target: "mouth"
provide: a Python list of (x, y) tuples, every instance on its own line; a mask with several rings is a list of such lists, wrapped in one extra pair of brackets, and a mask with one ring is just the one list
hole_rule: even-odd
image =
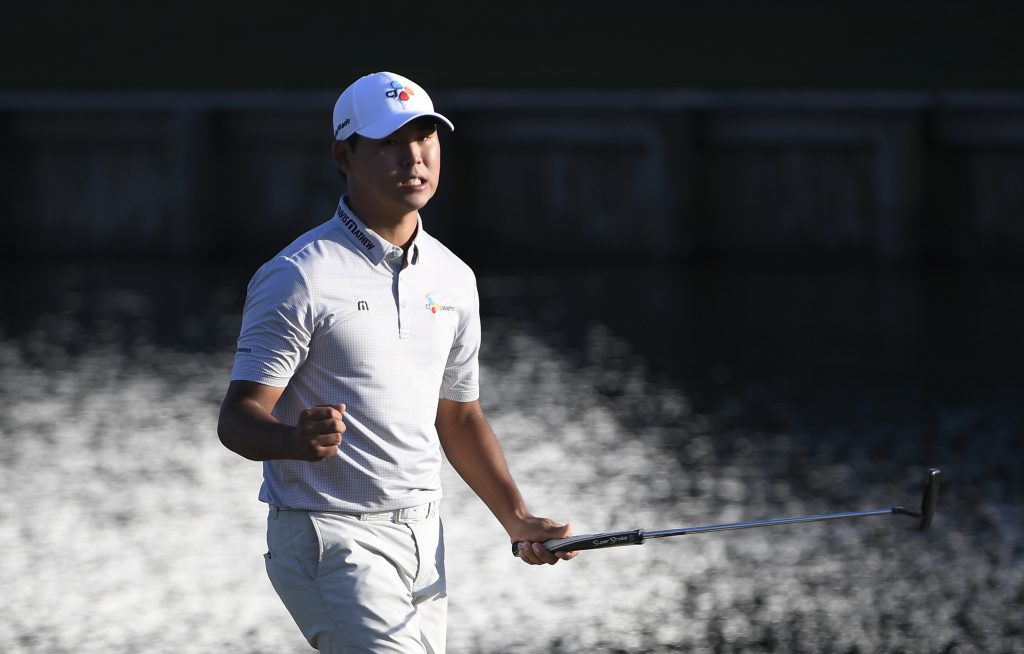
[(400, 188), (407, 189), (413, 189), (413, 190), (425, 187), (427, 182), (425, 178), (414, 176), (400, 181), (398, 185)]

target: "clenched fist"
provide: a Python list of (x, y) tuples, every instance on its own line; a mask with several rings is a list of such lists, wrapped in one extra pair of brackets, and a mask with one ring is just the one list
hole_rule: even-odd
[(342, 441), (346, 427), (343, 421), (343, 415), (347, 406), (343, 404), (309, 407), (301, 412), (294, 433), (297, 459), (316, 462), (335, 455)]

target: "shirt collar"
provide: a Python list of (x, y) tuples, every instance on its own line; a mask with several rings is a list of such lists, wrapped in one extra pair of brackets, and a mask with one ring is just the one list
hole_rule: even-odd
[[(367, 227), (363, 222), (347, 204), (347, 195), (341, 197), (334, 217), (338, 220), (342, 230), (355, 246), (373, 265), (378, 265), (390, 256), (399, 257), (403, 253), (401, 248), (389, 242)], [(416, 265), (421, 261), (422, 249), (418, 243), (422, 230), (422, 217), (417, 216), (418, 223), (416, 233), (410, 246), (411, 251), (408, 260), (410, 265)]]
[(421, 216), (417, 215), (417, 226), (415, 234), (411, 243), (410, 244), (410, 250), (408, 258), (408, 262), (411, 267), (419, 264), (423, 253), (423, 249), (420, 243), (423, 230), (422, 220)]

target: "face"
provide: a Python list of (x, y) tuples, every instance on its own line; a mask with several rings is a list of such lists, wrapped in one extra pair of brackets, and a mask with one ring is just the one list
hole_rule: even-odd
[(350, 201), (361, 217), (397, 217), (421, 209), (433, 196), (438, 186), (440, 167), (440, 146), (436, 124), (432, 118), (424, 117), (410, 122), (383, 139), (360, 138), (354, 148), (341, 141), (335, 142), (335, 159), (347, 178)]

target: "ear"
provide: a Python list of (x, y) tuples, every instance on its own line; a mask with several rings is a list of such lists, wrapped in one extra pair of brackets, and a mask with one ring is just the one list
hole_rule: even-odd
[(349, 148), (347, 142), (340, 140), (335, 140), (332, 145), (332, 157), (339, 169), (343, 172), (347, 174), (349, 170)]

